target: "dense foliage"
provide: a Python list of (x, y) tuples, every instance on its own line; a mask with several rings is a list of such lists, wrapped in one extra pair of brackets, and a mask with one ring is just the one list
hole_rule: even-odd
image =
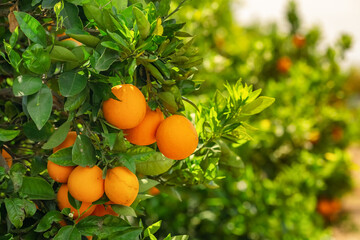
[[(247, 122), (250, 117), (261, 112), (274, 102), (274, 98), (259, 96), (262, 91), (240, 81), (222, 85), (227, 92), (217, 91), (213, 97), (207, 97), (200, 105), (189, 100), (202, 83), (193, 77), (203, 60), (191, 34), (183, 31), (184, 23), (171, 18), (180, 9), (182, 3), (171, 8), (169, 0), (153, 1), (95, 0), (38, 0), (24, 1), (1, 1), (0, 36), (2, 43), (0, 54), (1, 91), (0, 106), (0, 164), (0, 233), (4, 239), (80, 239), (85, 236), (97, 239), (156, 239), (155, 235), (162, 222), (153, 223), (147, 216), (143, 222), (138, 216), (146, 213), (148, 207), (142, 204), (150, 197), (148, 190), (156, 186), (163, 192), (174, 196), (179, 195), (176, 188), (187, 186), (217, 187), (216, 181), (223, 177), (218, 173), (221, 166), (241, 167), (243, 163), (236, 158), (223, 158), (227, 154), (235, 154), (230, 151), (231, 143), (243, 144), (251, 138), (251, 127)], [(124, 138), (124, 132), (108, 122), (102, 109), (103, 103), (111, 99), (121, 102), (111, 87), (130, 84), (141, 90), (151, 110), (159, 108), (166, 117), (176, 114), (186, 116), (194, 122), (199, 136), (199, 145), (192, 156), (178, 161), (165, 157), (154, 143), (148, 146), (140, 146), (132, 144)], [(110, 204), (106, 195), (91, 203), (84, 213), (81, 207), (84, 203), (73, 197), (69, 186), (69, 193), (64, 195), (69, 207), (61, 207), (60, 194), (65, 188), (49, 174), (49, 161), (63, 167), (69, 167), (99, 169), (105, 181), (109, 172), (124, 166), (131, 177), (136, 173), (140, 183), (137, 197), (131, 206), (112, 204), (112, 215), (98, 216), (86, 216), (86, 211), (96, 205)], [(159, 236), (165, 239), (186, 239), (188, 236), (174, 236), (167, 233)], [(57, 150), (68, 138), (70, 132), (74, 137), (74, 142)], [(88, 187), (86, 181), (81, 187)], [(188, 25), (192, 25), (193, 21), (187, 21)]]

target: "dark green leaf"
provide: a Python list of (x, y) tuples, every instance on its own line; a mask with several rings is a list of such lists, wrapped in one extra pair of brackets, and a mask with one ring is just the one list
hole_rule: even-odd
[(68, 122), (63, 123), (51, 136), (46, 144), (44, 144), (42, 148), (45, 149), (51, 149), (58, 146), (59, 145), (64, 141), (69, 131), (71, 123), (70, 121), (66, 121)]
[(8, 217), (10, 221), (16, 228), (20, 228), (23, 224), (23, 222), (25, 218), (24, 203), (22, 199), (14, 198), (7, 198), (3, 201), (5, 202), (5, 206), (7, 213)]
[(12, 48), (14, 48), (17, 42), (19, 33), (19, 29), (18, 26), (12, 34), (10, 38), (9, 42)]
[(83, 25), (79, 17), (79, 11), (77, 7), (77, 6), (66, 1), (64, 3), (64, 7), (61, 11), (60, 14), (64, 19), (63, 23), (66, 29), (77, 29), (81, 30), (83, 29)]
[(40, 44), (44, 47), (46, 47), (47, 46), (46, 33), (44, 29), (38, 21), (30, 15), (24, 12), (20, 12), (14, 11), (15, 16), (23, 33), (31, 40), (36, 43)]
[(77, 72), (73, 71), (68, 71), (70, 72), (65, 72), (60, 75), (59, 80), (59, 89), (61, 94), (66, 97), (70, 97), (75, 95), (79, 93), (86, 87), (87, 81), (87, 76), (84, 74), (82, 75)]
[(113, 63), (117, 60), (119, 59), (118, 53), (110, 49), (105, 48), (104, 50), (98, 58), (95, 58), (93, 63), (91, 64), (94, 64), (94, 68), (98, 71), (104, 71), (108, 70)]
[(22, 56), (24, 61), (24, 66), (31, 71), (38, 74), (42, 74), (46, 73), (49, 69), (51, 64), (51, 61), (49, 53), (39, 44), (35, 44), (30, 46), (25, 50), (25, 51)]
[(113, 205), (111, 206), (114, 211), (118, 214), (122, 216), (130, 216), (135, 217), (137, 216), (134, 209), (128, 206), (120, 205)]
[(55, 210), (51, 210), (44, 215), (39, 222), (35, 230), (35, 232), (43, 232), (49, 229), (51, 226), (53, 222), (58, 222), (63, 219), (62, 215), (60, 212)]
[(144, 228), (138, 227), (133, 227), (129, 229), (120, 233), (115, 233), (109, 236), (109, 239), (116, 240), (123, 240), (138, 239), (143, 229)]
[(42, 7), (45, 8), (54, 8), (55, 4), (60, 1), (58, 0), (43, 0), (42, 3)]
[(4, 142), (13, 140), (20, 132), (20, 130), (11, 130), (1, 129), (0, 127), (0, 141), (3, 141)]
[(96, 159), (95, 149), (94, 148), (92, 144), (90, 139), (87, 136), (83, 135), (78, 135), (74, 144), (72, 151), (72, 158), (74, 163), (83, 167), (87, 166), (91, 167), (95, 165), (97, 160)]
[(54, 191), (51, 186), (47, 181), (40, 177), (24, 177), (22, 186), (20, 190), (20, 195), (25, 197), (26, 195), (29, 199), (38, 200), (51, 200), (55, 199), (55, 195)]
[(87, 236), (94, 235), (102, 239), (102, 238), (106, 238), (115, 233), (120, 233), (126, 230), (131, 228), (131, 226), (124, 220), (118, 217), (116, 217), (111, 215), (107, 215), (103, 217), (91, 216), (89, 216), (83, 219), (77, 224), (77, 228), (81, 233), (83, 235)]
[(73, 111), (77, 109), (83, 104), (87, 97), (89, 92), (86, 88), (78, 94), (71, 97), (68, 97), (64, 105), (64, 110), (67, 111)]
[(23, 183), (23, 179), (26, 171), (26, 169), (24, 165), (20, 163), (16, 163), (11, 167), (10, 172), (10, 178), (12, 182), (14, 190), (13, 190), (15, 193), (19, 191)]
[(49, 160), (59, 165), (64, 166), (73, 166), (77, 165), (73, 163), (72, 160), (72, 147), (68, 147), (68, 148), (61, 149), (49, 156)]
[(21, 75), (14, 79), (13, 88), (13, 92), (15, 96), (24, 96), (33, 94), (37, 92), (41, 89), (42, 85), (42, 81), (40, 77), (36, 77), (28, 75)]
[(26, 216), (26, 217), (30, 217), (34, 215), (36, 213), (37, 207), (36, 209), (36, 204), (33, 202), (26, 199), (23, 199), (23, 203), (24, 209)]
[(27, 109), (31, 117), (39, 130), (45, 125), (49, 118), (52, 110), (53, 101), (52, 96), (51, 90), (45, 85), (43, 85), (41, 89), (36, 93), (28, 97)]
[(66, 226), (61, 228), (54, 238), (54, 240), (81, 240), (81, 234), (79, 230), (74, 226), (76, 225), (72, 225), (70, 226)]
[(33, 121), (29, 121), (23, 125), (23, 128), (25, 136), (31, 140), (32, 140), (37, 142), (47, 140), (51, 135), (54, 131), (54, 129), (52, 125), (48, 122), (47, 122), (41, 130), (38, 130), (35, 123)]

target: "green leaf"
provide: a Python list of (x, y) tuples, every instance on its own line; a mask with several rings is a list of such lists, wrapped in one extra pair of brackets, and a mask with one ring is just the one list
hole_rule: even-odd
[(3, 141), (4, 142), (13, 140), (20, 132), (20, 130), (11, 130), (1, 129), (0, 127), (0, 141)]
[(68, 148), (61, 149), (49, 156), (49, 160), (59, 165), (64, 166), (75, 166), (76, 164), (72, 162), (72, 147), (68, 147)]
[(39, 222), (35, 230), (33, 231), (38, 232), (43, 232), (49, 229), (50, 229), (51, 226), (53, 222), (58, 222), (63, 219), (63, 218), (62, 214), (59, 211), (55, 210), (51, 210), (44, 215)]
[(49, 53), (39, 44), (33, 44), (26, 49), (22, 56), (24, 61), (24, 66), (28, 69), (34, 73), (40, 74), (44, 74), (45, 73), (49, 70), (51, 63), (51, 61)]
[(122, 216), (130, 216), (135, 217), (137, 216), (134, 209), (128, 206), (121, 205), (117, 205), (115, 204), (110, 207), (118, 214)]
[(47, 45), (46, 33), (44, 29), (41, 25), (35, 18), (28, 14), (24, 12), (20, 12), (14, 11), (14, 14), (21, 29), (26, 36), (32, 41), (36, 43), (40, 44), (44, 47), (48, 46)]
[(124, 220), (118, 217), (117, 217), (110, 215), (105, 215), (104, 217), (90, 216), (87, 217), (83, 219), (77, 224), (77, 228), (81, 233), (82, 235), (89, 236), (94, 236), (94, 235), (101, 239), (106, 238), (115, 233), (120, 233), (126, 230), (131, 228), (131, 226)]
[(22, 186), (19, 192), (21, 196), (25, 197), (25, 196), (33, 200), (51, 200), (55, 199), (55, 195), (54, 191), (51, 186), (47, 181), (40, 177), (24, 177)]
[(67, 121), (61, 125), (51, 136), (46, 144), (44, 144), (42, 148), (45, 149), (51, 149), (56, 147), (62, 143), (65, 140), (70, 129), (71, 122), (69, 121)]
[(26, 172), (26, 169), (24, 165), (20, 163), (16, 163), (11, 167), (10, 172), (10, 178), (12, 182), (13, 186), (13, 190), (16, 194), (19, 191), (22, 186), (23, 183), (23, 179)]
[(78, 135), (74, 144), (72, 151), (72, 158), (74, 163), (83, 167), (87, 166), (91, 167), (95, 165), (97, 160), (96, 157), (95, 150), (92, 144), (90, 139), (87, 136), (83, 135)]
[(118, 53), (108, 48), (104, 48), (103, 53), (102, 51), (101, 55), (96, 58), (92, 59), (95, 61), (91, 64), (93, 65), (94, 63), (94, 68), (98, 71), (104, 71), (108, 70), (113, 63), (117, 60), (119, 59)]
[(113, 0), (111, 3), (111, 5), (117, 9), (118, 11), (116, 12), (118, 12), (127, 8), (128, 2), (128, 0)]
[(108, 238), (110, 239), (119, 240), (123, 240), (138, 239), (138, 238), (142, 232), (143, 228), (141, 227), (131, 227), (130, 229), (123, 231), (120, 233), (115, 233), (109, 236)]
[(20, 228), (23, 224), (24, 218), (25, 220), (24, 202), (22, 199), (16, 198), (5, 198), (4, 203), (5, 201), (5, 206), (7, 213), (7, 215), (10, 221), (16, 228)]
[(251, 102), (243, 107), (241, 112), (242, 114), (251, 115), (257, 114), (259, 113), (271, 105), (272, 105), (275, 100), (274, 98), (263, 96), (262, 96)]
[(79, 93), (86, 87), (87, 81), (87, 76), (84, 74), (82, 75), (75, 71), (68, 71), (70, 72), (65, 72), (60, 75), (59, 80), (59, 89), (61, 94), (66, 97), (70, 97), (75, 95)]
[(176, 113), (178, 109), (178, 106), (176, 102), (175, 97), (172, 92), (159, 92), (158, 95), (159, 99), (165, 108), (171, 113)]
[(33, 141), (40, 142), (38, 141), (43, 141), (48, 139), (54, 131), (53, 127), (52, 126), (48, 121), (41, 130), (38, 130), (35, 123), (32, 121), (30, 121), (26, 123), (23, 126), (24, 133), (26, 137)]
[(147, 228), (145, 229), (144, 233), (144, 237), (146, 237), (157, 232), (160, 228), (161, 226), (161, 222), (162, 222), (161, 220), (153, 224)]
[(17, 42), (19, 33), (19, 29), (17, 26), (16, 28), (12, 34), (9, 40), (9, 42), (12, 48), (14, 48)]
[(75, 30), (73, 29), (83, 30), (83, 25), (80, 19), (79, 15), (79, 11), (78, 7), (73, 4), (70, 3), (66, 1), (64, 3), (64, 7), (61, 11), (59, 15), (63, 17), (63, 23), (66, 29), (69, 30)]
[(31, 95), (37, 92), (41, 89), (42, 85), (42, 81), (40, 77), (36, 77), (28, 75), (20, 75), (14, 80), (13, 85), (13, 89), (12, 89), (15, 96), (24, 96)]
[(117, 51), (121, 51), (121, 50), (117, 44), (116, 44), (112, 41), (104, 41), (106, 42), (101, 42), (101, 45), (107, 48)]
[(136, 7), (133, 7), (133, 13), (136, 19), (136, 21), (140, 35), (141, 39), (145, 39), (149, 36), (150, 32), (150, 24), (148, 20), (142, 11)]
[(49, 118), (51, 114), (53, 102), (51, 90), (45, 85), (43, 85), (41, 89), (36, 93), (28, 97), (27, 109), (29, 113), (29, 114), (39, 130), (45, 125)]
[(159, 4), (158, 10), (158, 14), (162, 17), (168, 16), (167, 15), (170, 9), (170, 0), (161, 0)]
[(54, 238), (54, 240), (81, 240), (81, 234), (79, 230), (74, 226), (76, 225), (69, 225), (71, 226), (66, 226), (61, 228)]
[(155, 153), (151, 155), (148, 159), (142, 161), (138, 161), (136, 162), (136, 166), (137, 172), (146, 175), (158, 175), (167, 172), (172, 166), (175, 162), (174, 160), (167, 158), (162, 154), (159, 152), (155, 152)]
[(89, 92), (87, 88), (86, 88), (78, 94), (71, 97), (68, 97), (64, 105), (64, 110), (67, 111), (73, 111), (77, 109), (83, 104), (87, 97)]
[(26, 217), (30, 217), (34, 215), (35, 214), (37, 209), (35, 203), (26, 199), (23, 199), (23, 203), (24, 209), (26, 216)]
[(140, 192), (145, 192), (152, 188), (153, 187), (159, 184), (159, 182), (155, 180), (149, 179), (140, 179), (139, 182), (139, 192), (142, 193)]
[(110, 37), (118, 44), (124, 49), (130, 51), (129, 45), (128, 44), (119, 34), (115, 33), (113, 33), (108, 30), (109, 31), (107, 31)]
[(96, 37), (91, 35), (81, 34), (74, 34), (68, 33), (68, 35), (72, 38), (73, 38), (78, 41), (86, 45), (86, 46), (93, 47), (93, 48), (97, 46), (100, 41), (100, 39)]
[(76, 56), (68, 49), (64, 47), (55, 45), (51, 47), (51, 46), (47, 48), (47, 50), (51, 50), (50, 52), (50, 56), (51, 60), (55, 61), (66, 62), (77, 62), (78, 60)]

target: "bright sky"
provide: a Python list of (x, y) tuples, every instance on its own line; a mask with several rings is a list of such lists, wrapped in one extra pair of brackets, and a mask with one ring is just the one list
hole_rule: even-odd
[[(360, 66), (360, 0), (297, 0), (301, 19), (302, 19), (305, 28), (309, 28), (312, 26), (317, 25), (321, 27), (324, 38), (324, 42), (331, 44), (335, 42), (340, 33), (347, 33), (353, 36), (353, 46), (347, 57), (347, 63), (354, 65)], [(252, 23), (255, 20), (261, 23), (265, 23), (269, 21), (276, 21), (281, 24), (285, 18), (285, 10), (288, 0), (236, 0), (241, 7), (236, 7), (236, 19), (242, 24)]]

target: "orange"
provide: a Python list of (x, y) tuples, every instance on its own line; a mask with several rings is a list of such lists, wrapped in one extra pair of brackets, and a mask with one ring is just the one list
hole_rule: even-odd
[(300, 48), (304, 47), (306, 43), (306, 38), (303, 36), (299, 34), (295, 34), (292, 39), (292, 41), (295, 47)]
[(341, 208), (341, 204), (339, 200), (337, 199), (331, 199), (321, 198), (323, 199), (319, 199), (317, 205), (317, 210), (323, 217), (331, 219), (335, 218), (338, 213), (340, 212)]
[(101, 217), (102, 216), (109, 215), (118, 216), (118, 214), (114, 211), (113, 210), (110, 205), (96, 205), (96, 208), (92, 214), (93, 215)]
[(74, 131), (70, 131), (67, 135), (67, 136), (63, 142), (59, 145), (53, 149), (53, 153), (57, 152), (59, 150), (64, 148), (71, 147), (75, 142), (77, 135), (78, 134)]
[(96, 165), (92, 167), (86, 167), (78, 166), (73, 170), (68, 179), (68, 185), (69, 191), (74, 198), (80, 201), (89, 202), (93, 202), (97, 200), (103, 196), (104, 192), (104, 181), (102, 178), (102, 170)]
[(282, 73), (287, 73), (289, 70), (292, 64), (292, 62), (290, 58), (286, 56), (285, 56), (278, 59), (277, 64), (277, 70)]
[(108, 170), (106, 175), (105, 182), (105, 192), (107, 196), (113, 203), (122, 205), (129, 206), (133, 203), (137, 196), (139, 189), (139, 183), (137, 178), (135, 174), (125, 167), (117, 167)]
[(128, 129), (133, 128), (140, 124), (144, 118), (146, 113), (146, 103), (145, 98), (141, 91), (135, 86), (130, 84), (124, 84), (115, 86), (111, 89), (112, 93), (120, 100), (116, 100), (111, 98), (103, 102), (103, 108), (102, 106), (104, 117), (107, 122), (120, 129)]
[(191, 155), (195, 150), (198, 144), (198, 136), (195, 128), (192, 124), (186, 117), (179, 115), (172, 115), (164, 120), (160, 125), (157, 130), (156, 135), (157, 144), (160, 151), (165, 157), (176, 160), (180, 160), (185, 158)]
[(73, 166), (63, 166), (56, 164), (49, 160), (47, 164), (47, 169), (50, 177), (55, 181), (61, 183), (66, 183), (68, 179), (69, 176), (74, 168)]
[[(62, 184), (58, 191), (57, 196), (57, 201), (59, 209), (61, 210), (65, 208), (70, 208), (70, 211), (73, 212), (74, 216), (74, 220), (75, 219), (80, 215), (78, 215), (78, 211), (74, 208), (73, 208), (69, 202), (68, 197), (68, 185), (66, 184)], [(83, 218), (90, 215), (95, 209), (96, 207), (96, 205), (91, 206), (92, 203), (90, 202), (82, 202), (82, 203), (79, 210), (80, 214), (84, 213), (81, 218)]]
[(153, 111), (147, 106), (146, 114), (145, 117), (141, 123), (137, 126), (134, 128), (125, 130), (124, 129), (125, 137), (130, 143), (143, 146), (151, 144), (157, 141), (155, 137), (157, 128), (164, 119), (163, 113), (161, 112), (159, 108), (158, 108), (154, 111)]
[(149, 190), (149, 194), (153, 196), (155, 196), (159, 194), (160, 194), (160, 190), (158, 188), (154, 187), (153, 187)]
[(12, 160), (13, 160), (12, 156), (4, 149), (2, 149), (1, 153), (6, 162), (9, 167), (10, 169), (12, 165)]

